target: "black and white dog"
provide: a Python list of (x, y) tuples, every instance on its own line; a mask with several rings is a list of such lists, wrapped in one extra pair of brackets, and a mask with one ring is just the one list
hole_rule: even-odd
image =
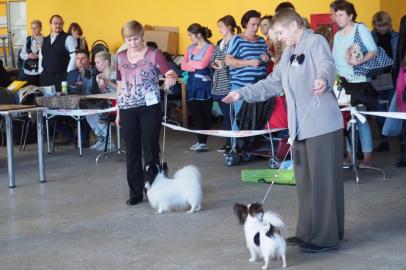
[(203, 192), (201, 184), (201, 175), (198, 169), (194, 166), (189, 165), (177, 171), (172, 179), (168, 178), (168, 168), (165, 162), (162, 167), (154, 163), (150, 163), (145, 166), (144, 174), (145, 184), (145, 189), (150, 205), (159, 213), (174, 211), (182, 211), (188, 209), (187, 213), (192, 213), (200, 210), (203, 198)]
[(284, 237), (285, 233), (285, 224), (278, 215), (269, 211), (264, 212), (262, 205), (258, 203), (248, 204), (249, 205), (239, 204), (234, 204), (234, 212), (238, 218), (240, 223), (244, 225), (245, 236), (246, 238), (246, 243), (250, 253), (250, 257), (249, 261), (253, 262), (263, 258), (265, 263), (261, 269), (268, 269), (270, 259), (282, 259), (282, 267), (286, 267), (286, 242)]

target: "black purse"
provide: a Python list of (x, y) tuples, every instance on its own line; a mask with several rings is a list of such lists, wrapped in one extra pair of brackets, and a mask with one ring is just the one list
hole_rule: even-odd
[[(39, 64), (39, 59), (28, 59), (24, 61), (23, 65), (24, 69), (31, 71), (35, 70), (37, 73)], [(31, 36), (28, 36), (27, 39), (26, 50), (28, 54), (33, 52), (31, 48), (32, 41), (31, 40)]]
[(37, 59), (28, 59), (24, 61), (24, 68), (30, 71), (34, 70), (37, 71), (38, 71), (38, 66), (39, 60)]
[(378, 100), (379, 94), (376, 90), (371, 83), (367, 82), (353, 83), (348, 82), (344, 77), (340, 77), (340, 82), (341, 86), (345, 89), (346, 94), (352, 95), (350, 101), (351, 106), (365, 105), (369, 111), (376, 108), (378, 104)]

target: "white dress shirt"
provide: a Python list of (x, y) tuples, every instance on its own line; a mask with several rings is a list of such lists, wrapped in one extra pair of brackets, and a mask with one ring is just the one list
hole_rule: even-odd
[[(76, 42), (74, 38), (70, 35), (68, 35), (65, 41), (65, 47), (68, 52), (69, 52), (70, 60), (67, 68), (67, 72), (76, 69)], [(43, 60), (42, 49), (40, 52), (39, 58), (40, 68), (39, 72), (41, 73), (42, 71), (42, 58)], [(51, 45), (52, 45), (56, 38), (58, 34), (59, 33), (51, 33)]]

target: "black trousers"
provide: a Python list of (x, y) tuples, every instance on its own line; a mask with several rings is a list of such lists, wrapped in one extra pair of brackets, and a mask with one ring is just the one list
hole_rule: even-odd
[(144, 106), (127, 109), (120, 109), (120, 123), (124, 140), (126, 145), (127, 167), (127, 179), (129, 187), (129, 195), (130, 199), (142, 199), (143, 195), (144, 181), (142, 155), (143, 155), (145, 163), (154, 162), (159, 164), (159, 139), (162, 116), (160, 104), (149, 106)]
[[(194, 100), (188, 101), (188, 108), (190, 113), (192, 117), (193, 125), (195, 130), (207, 130), (211, 128), (211, 120), (212, 101), (211, 99), (209, 100)], [(206, 135), (198, 134), (197, 136), (199, 144), (200, 143), (204, 143), (204, 145), (207, 141), (208, 136)]]
[(61, 82), (67, 80), (67, 74), (66, 72), (60, 73), (50, 73), (45, 71), (41, 71), (43, 72), (40, 75), (40, 85), (43, 86), (47, 86), (54, 85), (57, 92), (61, 92)]

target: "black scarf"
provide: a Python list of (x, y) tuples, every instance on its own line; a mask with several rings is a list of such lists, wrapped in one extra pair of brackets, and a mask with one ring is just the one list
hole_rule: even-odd
[(383, 48), (387, 55), (391, 58), (393, 58), (393, 50), (391, 44), (391, 32), (389, 32), (385, 34), (381, 34), (377, 33), (377, 44), (378, 46)]

